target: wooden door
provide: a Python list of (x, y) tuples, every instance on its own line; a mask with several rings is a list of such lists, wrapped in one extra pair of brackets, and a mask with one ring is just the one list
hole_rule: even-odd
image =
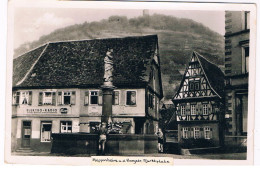
[(22, 147), (30, 147), (31, 131), (31, 121), (23, 121), (22, 134)]

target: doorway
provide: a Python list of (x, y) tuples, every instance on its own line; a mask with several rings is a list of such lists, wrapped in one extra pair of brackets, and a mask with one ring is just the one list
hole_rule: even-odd
[(31, 131), (31, 121), (23, 121), (22, 132), (22, 147), (30, 147)]

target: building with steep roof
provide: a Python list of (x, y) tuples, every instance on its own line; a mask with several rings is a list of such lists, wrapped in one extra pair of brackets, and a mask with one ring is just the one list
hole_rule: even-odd
[(97, 133), (101, 119), (102, 107), (102, 92), (100, 88), (103, 84), (104, 68), (104, 58), (109, 48), (113, 50), (114, 74), (114, 79), (113, 83), (116, 88), (113, 93), (112, 120), (118, 126), (119, 132), (129, 134), (153, 134), (158, 130), (159, 110), (159, 102), (163, 95), (160, 68), (160, 61), (158, 47), (158, 39), (156, 35), (148, 35), (150, 36), (116, 38), (74, 41), (48, 43), (31, 51), (24, 54), (13, 60), (13, 102), (12, 125), (12, 151), (16, 150), (22, 147), (30, 148), (37, 151), (49, 151), (51, 147), (51, 133), (75, 133), (79, 132), (90, 133)]
[[(223, 119), (224, 115), (222, 111), (223, 107), (224, 91), (224, 75), (220, 69), (214, 64), (210, 62), (198, 53), (197, 52), (193, 52), (184, 74), (178, 90), (172, 100), (176, 108), (176, 113), (172, 115), (177, 119), (170, 119), (173, 121), (177, 120), (178, 128), (178, 139), (179, 145), (183, 148), (216, 147), (222, 145), (223, 135)], [(171, 123), (170, 121), (169, 126), (170, 128)]]

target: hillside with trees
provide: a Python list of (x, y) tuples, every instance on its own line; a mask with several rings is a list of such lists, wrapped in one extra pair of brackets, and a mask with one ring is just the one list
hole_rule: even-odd
[(15, 57), (16, 57), (30, 50), (48, 42), (91, 39), (100, 38), (122, 37), (129, 36), (137, 36), (153, 34), (157, 34), (159, 41), (159, 50), (161, 62), (161, 70), (162, 74), (164, 95), (166, 99), (170, 99), (175, 93), (178, 87), (187, 63), (190, 58), (192, 51), (197, 51), (210, 61), (218, 65), (222, 68), (224, 63), (224, 37), (201, 24), (192, 20), (157, 14), (152, 15), (147, 15), (129, 19), (124, 16), (112, 16), (107, 19), (102, 20), (98, 22), (87, 22), (70, 26), (64, 28), (58, 29), (47, 35), (40, 37), (39, 40), (21, 45), (19, 48), (15, 49)]

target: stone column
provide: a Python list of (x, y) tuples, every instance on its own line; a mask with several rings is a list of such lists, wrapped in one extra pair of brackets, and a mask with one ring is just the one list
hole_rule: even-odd
[(112, 99), (113, 91), (115, 88), (113, 85), (113, 49), (108, 49), (106, 56), (104, 59), (104, 83), (101, 87), (103, 96), (102, 113), (101, 122), (104, 122), (108, 124), (108, 123), (112, 121)]

